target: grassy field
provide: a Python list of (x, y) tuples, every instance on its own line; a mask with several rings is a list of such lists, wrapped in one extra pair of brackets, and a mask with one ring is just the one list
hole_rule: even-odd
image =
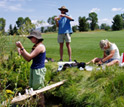
[[(120, 51), (120, 55), (124, 50), (124, 41), (123, 43), (124, 37), (124, 31), (112, 31), (108, 32), (102, 31), (98, 31), (100, 32), (85, 32), (73, 33), (72, 36), (71, 49), (72, 47), (72, 60), (82, 61), (84, 62), (88, 61), (93, 58), (97, 56), (98, 57), (102, 57), (102, 52), (100, 48), (99, 47), (99, 41), (103, 39), (107, 39), (111, 41), (112, 42), (116, 43)], [(57, 33), (48, 33), (46, 34), (42, 34), (44, 39), (44, 43), (46, 47), (46, 56), (58, 61), (59, 59), (59, 44), (57, 42)], [(15, 41), (21, 40), (24, 45), (24, 46), (30, 53), (31, 48), (33, 44), (26, 38), (18, 37), (19, 36), (9, 37), (9, 36), (7, 37), (9, 41), (6, 43), (8, 48), (6, 49), (9, 51), (17, 48), (15, 46)], [(66, 45), (64, 43), (64, 61), (68, 61), (68, 57)]]

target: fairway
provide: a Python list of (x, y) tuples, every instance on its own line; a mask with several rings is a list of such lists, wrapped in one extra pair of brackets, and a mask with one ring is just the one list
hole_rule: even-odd
[[(102, 57), (102, 53), (103, 54), (99, 46), (99, 41), (103, 39), (107, 39), (111, 41), (112, 42), (116, 43), (119, 48), (121, 54), (122, 51), (123, 53), (124, 47), (123, 48), (124, 44), (123, 42), (124, 38), (124, 31), (109, 32), (101, 31), (99, 32), (89, 32), (73, 33), (72, 36), (72, 40), (71, 44), (72, 52), (72, 60), (83, 61), (88, 61), (93, 58), (97, 56), (98, 57)], [(57, 35), (56, 33), (54, 34), (43, 34), (43, 36), (45, 40), (44, 41), (45, 46), (46, 44), (47, 52), (47, 56), (52, 58), (56, 60), (59, 60), (59, 44), (57, 42)], [(66, 45), (64, 43), (64, 61), (68, 61), (68, 57)]]
[[(95, 32), (80, 32), (74, 33), (71, 35), (72, 39), (71, 45), (72, 51), (72, 60), (74, 60), (86, 62), (90, 60), (95, 57), (102, 57), (102, 52), (99, 46), (99, 41), (103, 39), (107, 39), (114, 43), (116, 43), (120, 51), (120, 55), (123, 51), (124, 53), (124, 31), (108, 31), (110, 32), (102, 31), (99, 31)], [(46, 56), (50, 58), (52, 58), (57, 61), (59, 60), (59, 44), (57, 42), (57, 33), (47, 33), (42, 35), (44, 39), (44, 43), (46, 47)], [(19, 40), (23, 43), (25, 48), (30, 52), (33, 44), (25, 37), (13, 36), (14, 37), (7, 36), (7, 44), (10, 44), (7, 47), (8, 54), (10, 50), (15, 50), (16, 52), (15, 42)], [(64, 61), (68, 61), (68, 55), (66, 46), (64, 43)]]

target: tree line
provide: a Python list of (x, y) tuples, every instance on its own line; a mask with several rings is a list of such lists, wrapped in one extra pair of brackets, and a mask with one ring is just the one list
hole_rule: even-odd
[[(79, 16), (78, 20), (79, 24), (80, 25), (73, 26), (72, 28), (75, 33), (77, 30), (81, 32), (86, 31), (92, 30), (93, 31), (97, 29), (102, 29), (107, 30), (105, 31), (111, 30), (115, 31), (124, 29), (124, 13), (119, 15), (120, 14), (118, 14), (113, 17), (112, 26), (107, 25), (106, 23), (102, 23), (100, 26), (96, 23), (98, 23), (98, 18), (96, 13), (95, 12), (91, 12), (87, 18), (85, 16), (83, 17)], [(34, 24), (32, 23), (30, 18), (29, 17), (23, 18), (24, 17), (19, 17), (16, 22), (15, 26), (13, 28), (11, 23), (10, 25), (7, 33), (10, 35), (16, 35), (29, 34), (29, 32), (37, 27), (38, 25), (43, 23), (44, 22), (43, 20), (39, 21), (38, 21)], [(57, 31), (57, 27), (55, 22), (54, 19), (56, 17), (55, 15), (53, 16), (48, 18), (47, 22), (51, 25), (53, 26), (49, 27), (46, 27), (48, 28), (42, 27), (40, 29), (42, 33), (49, 32), (55, 32)], [(4, 34), (6, 33), (5, 30), (6, 20), (4, 18), (0, 18), (0, 34)]]

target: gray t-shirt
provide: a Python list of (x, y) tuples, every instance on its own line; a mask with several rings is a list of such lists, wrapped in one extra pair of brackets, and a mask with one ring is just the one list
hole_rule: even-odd
[(111, 47), (105, 50), (106, 55), (109, 55), (112, 50), (115, 50), (114, 56), (111, 58), (116, 59), (120, 59), (120, 56), (118, 47), (115, 45), (117, 44), (111, 43), (110, 46)]

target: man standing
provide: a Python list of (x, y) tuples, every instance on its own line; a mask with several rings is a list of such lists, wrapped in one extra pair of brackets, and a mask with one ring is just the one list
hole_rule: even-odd
[(58, 27), (58, 42), (60, 45), (60, 61), (63, 61), (63, 51), (64, 39), (66, 41), (66, 45), (68, 52), (69, 57), (69, 61), (71, 61), (71, 48), (70, 44), (71, 40), (72, 29), (70, 23), (70, 21), (74, 21), (74, 19), (70, 16), (65, 13), (69, 11), (68, 10), (65, 6), (60, 7), (62, 8), (58, 8), (61, 12), (61, 16), (60, 14), (59, 18), (55, 18), (56, 24)]

